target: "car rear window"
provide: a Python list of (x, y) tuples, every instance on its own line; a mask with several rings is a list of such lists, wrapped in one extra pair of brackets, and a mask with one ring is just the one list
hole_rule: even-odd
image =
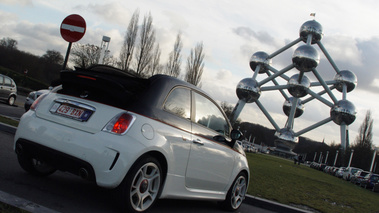
[(75, 71), (62, 71), (61, 76), (62, 90), (58, 91), (58, 93), (82, 98), (121, 108), (126, 109), (138, 99), (140, 94), (145, 90), (148, 85), (148, 80), (122, 73), (117, 71), (112, 72), (106, 71), (108, 70), (102, 71), (101, 69), (93, 70), (78, 69)]

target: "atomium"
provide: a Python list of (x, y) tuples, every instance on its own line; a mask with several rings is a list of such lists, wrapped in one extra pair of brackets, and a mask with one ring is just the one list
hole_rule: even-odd
[[(234, 109), (231, 116), (231, 123), (235, 122), (246, 103), (251, 103), (255, 102), (276, 130), (275, 136), (276, 136), (275, 144), (282, 149), (292, 149), (298, 140), (298, 136), (303, 134), (327, 123), (332, 121), (341, 127), (341, 144), (343, 149), (347, 148), (346, 136), (346, 127), (354, 122), (356, 115), (355, 107), (351, 102), (347, 100), (346, 94), (354, 89), (357, 85), (357, 78), (355, 74), (348, 70), (344, 70), (340, 71), (322, 43), (323, 31), (321, 24), (314, 20), (306, 21), (300, 28), (299, 33), (299, 38), (281, 48), (270, 55), (262, 51), (257, 52), (252, 55), (249, 62), (250, 67), (254, 74), (252, 78), (246, 78), (240, 81), (237, 86), (236, 91), (239, 100)], [(314, 101), (318, 101), (330, 108), (330, 112), (329, 117), (323, 119), (316, 123), (296, 132), (293, 131), (296, 118), (300, 117), (304, 114), (305, 104), (309, 104)], [(280, 128), (273, 118), (259, 99), (265, 95), (264, 91), (269, 91), (276, 90), (280, 92), (285, 100), (282, 109), (287, 118), (284, 128)], [(321, 56), (319, 52), (314, 46), (318, 46), (321, 51), (335, 70), (336, 74), (333, 80), (325, 81), (317, 69), (320, 62)], [(274, 57), (296, 45), (298, 46), (292, 54), (292, 63), (281, 70), (275, 69), (272, 65)], [(338, 100), (332, 91), (334, 88), (342, 94), (342, 100)], [(298, 73), (289, 77), (285, 74), (293, 69), (295, 67)], [(288, 80), (284, 85), (278, 84), (277, 78), (282, 78)], [(260, 81), (257, 80), (258, 74), (265, 74), (268, 76)], [(318, 81), (311, 82), (309, 77), (305, 75), (314, 75), (313, 79)], [(322, 88), (320, 90), (315, 91), (314, 87)], [(301, 41), (307, 44), (298, 45)], [(270, 81), (273, 85), (266, 86)], [(304, 101), (299, 99), (304, 97)]]
[[(286, 99), (283, 105), (283, 112), (288, 116), (290, 115), (290, 111), (291, 111), (294, 99), (294, 97), (290, 97), (287, 101)], [(300, 98), (297, 102), (296, 110), (294, 116), (296, 118), (301, 116), (304, 112), (305, 107), (304, 106), (301, 102)]]
[(295, 51), (292, 58), (293, 63), (298, 70), (302, 72), (308, 72), (317, 67), (320, 61), (320, 56), (317, 50), (313, 47), (309, 45), (303, 45), (299, 47), (295, 50)]
[[(258, 73), (264, 73), (268, 70), (266, 66), (267, 65), (271, 65), (271, 59), (267, 58), (270, 56), (266, 53), (261, 51), (253, 54), (250, 59), (250, 64), (249, 62), (250, 68), (254, 71), (258, 71)], [(259, 70), (256, 70), (258, 65), (259, 66), (260, 66)]]
[(301, 39), (305, 42), (307, 42), (308, 36), (311, 35), (312, 37), (311, 45), (312, 44), (313, 44), (320, 41), (322, 39), (323, 35), (323, 29), (321, 24), (314, 20), (311, 20), (306, 22), (300, 27), (300, 31), (299, 34)]
[(338, 125), (344, 124), (349, 125), (355, 121), (356, 115), (356, 110), (354, 104), (347, 100), (339, 100), (331, 109), (330, 114), (333, 121)]
[(251, 103), (259, 99), (261, 92), (260, 88), (258, 85), (257, 81), (251, 78), (245, 78), (238, 83), (236, 91), (237, 97), (247, 103)]
[[(308, 77), (304, 76), (302, 76), (302, 78), (299, 74), (295, 74), (288, 80), (288, 84), (290, 87), (288, 88), (288, 92), (293, 96), (298, 98), (306, 96), (308, 94), (307, 91), (309, 89), (310, 85), (310, 81)], [(299, 81), (300, 76), (301, 78)]]
[(336, 74), (334, 79), (336, 82), (335, 84), (336, 88), (339, 92), (343, 92), (343, 86), (347, 85), (346, 86), (347, 92), (350, 92), (356, 87), (357, 83), (357, 79), (356, 75), (352, 72), (348, 70), (343, 70)]

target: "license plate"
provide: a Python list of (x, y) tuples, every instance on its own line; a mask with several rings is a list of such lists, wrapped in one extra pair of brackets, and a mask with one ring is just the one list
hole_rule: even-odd
[(78, 107), (65, 104), (55, 103), (51, 109), (49, 110), (53, 113), (62, 116), (70, 118), (77, 120), (83, 121), (87, 121), (92, 114), (93, 113), (92, 111), (83, 109)]

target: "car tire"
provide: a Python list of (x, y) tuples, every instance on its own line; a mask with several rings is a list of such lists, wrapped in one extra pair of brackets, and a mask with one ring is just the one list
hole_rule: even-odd
[(17, 156), (20, 166), (27, 172), (34, 175), (39, 176), (47, 176), (53, 174), (56, 170), (56, 168), (45, 162), (31, 157), (20, 154), (17, 155)]
[(233, 183), (228, 192), (225, 200), (221, 203), (221, 207), (226, 210), (229, 211), (236, 211), (241, 205), (245, 197), (245, 195), (247, 191), (247, 183), (248, 183), (246, 174), (241, 172), (236, 178)]
[(156, 201), (159, 197), (162, 187), (163, 180), (163, 176), (161, 166), (158, 160), (150, 156), (146, 156), (141, 159), (137, 160), (134, 166), (130, 170), (119, 187), (119, 202), (122, 212), (144, 212), (151, 208)]
[(14, 97), (13, 95), (9, 97), (7, 101), (8, 105), (13, 106), (15, 102), (15, 98), (16, 100), (15, 95)]

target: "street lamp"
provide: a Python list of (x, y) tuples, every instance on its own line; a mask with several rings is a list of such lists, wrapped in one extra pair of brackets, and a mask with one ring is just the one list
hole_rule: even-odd
[(350, 167), (353, 155), (354, 151), (353, 149), (352, 149), (349, 162), (348, 167)]
[(374, 152), (371, 165), (370, 170), (370, 172), (372, 172), (374, 163), (375, 162), (376, 154), (376, 153), (379, 148), (375, 148), (374, 151)]
[(339, 151), (337, 149), (336, 154), (333, 166), (337, 165), (336, 164), (336, 163), (338, 156)]

